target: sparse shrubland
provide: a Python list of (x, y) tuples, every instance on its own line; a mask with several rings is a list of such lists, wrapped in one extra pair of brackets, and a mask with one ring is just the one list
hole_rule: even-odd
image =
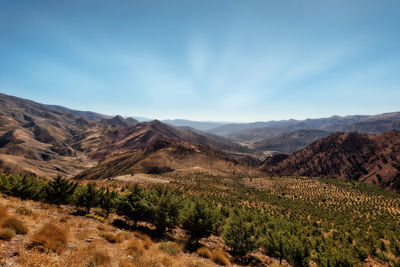
[[(331, 179), (317, 179), (286, 177), (280, 178), (244, 178), (220, 179), (209, 174), (195, 173), (190, 176), (176, 179), (167, 186), (151, 185), (145, 186), (108, 183), (109, 189), (100, 180), (97, 187), (93, 184), (81, 184), (60, 201), (56, 201), (46, 193), (54, 181), (45, 182), (35, 178), (28, 178), (0, 175), (0, 189), (3, 194), (14, 196), (20, 194), (10, 191), (10, 184), (22, 183), (27, 185), (21, 187), (30, 189), (14, 192), (30, 192), (24, 201), (29, 198), (59, 205), (66, 204), (85, 196), (81, 205), (85, 210), (84, 215), (89, 211), (94, 210), (94, 214), (87, 215), (92, 222), (104, 225), (114, 220), (113, 225), (137, 232), (110, 232), (106, 226), (99, 226), (97, 230), (99, 239), (111, 246), (123, 246), (126, 250), (127, 255), (138, 255), (136, 264), (151, 264), (145, 259), (147, 251), (156, 249), (165, 254), (157, 260), (169, 262), (165, 257), (174, 257), (184, 249), (189, 249), (204, 260), (209, 258), (219, 264), (229, 265), (230, 261), (238, 263), (250, 262), (252, 253), (262, 253), (275, 259), (277, 263), (284, 261), (294, 266), (308, 266), (311, 261), (320, 266), (350, 266), (364, 264), (396, 266), (400, 259), (400, 248), (398, 223), (400, 215), (400, 196), (372, 186), (356, 182), (349, 182)], [(61, 253), (69, 240), (66, 226), (54, 224), (33, 232), (31, 243), (32, 247)], [(5, 206), (0, 206), (0, 239), (7, 242), (17, 234), (22, 233), (15, 220), (22, 222), (17, 216), (32, 216), (32, 213), (23, 211), (20, 205), (16, 206), (12, 215)], [(170, 241), (174, 228), (185, 229), (186, 239), (192, 243), (201, 243), (194, 249), (181, 247), (183, 243)], [(83, 224), (78, 233), (73, 234), (82, 240), (90, 237)], [(220, 242), (217, 248), (207, 246), (207, 238), (211, 235)], [(151, 238), (141, 232), (144, 228), (152, 237), (157, 237), (160, 243), (155, 246)], [(61, 224), (70, 224), (75, 221), (66, 216), (67, 219), (58, 218)], [(122, 257), (119, 261), (128, 264), (134, 264), (131, 260)], [(93, 220), (98, 214), (103, 214), (102, 220)], [(89, 259), (96, 263), (95, 254), (90, 254)], [(219, 250), (225, 246), (227, 252)], [(49, 208), (53, 205), (40, 204)], [(75, 187), (73, 182), (68, 186)]]

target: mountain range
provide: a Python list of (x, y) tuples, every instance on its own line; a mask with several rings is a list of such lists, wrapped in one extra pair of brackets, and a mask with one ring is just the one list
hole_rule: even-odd
[(169, 121), (170, 125), (157, 120), (141, 122), (131, 117), (110, 116), (88, 111), (78, 111), (59, 106), (41, 104), (28, 100), (7, 95), (0, 93), (0, 169), (12, 173), (21, 172), (46, 177), (50, 177), (59, 174), (70, 177), (96, 179), (135, 173), (157, 173), (172, 172), (176, 174), (195, 171), (228, 175), (237, 174), (243, 176), (262, 172), (273, 175), (312, 176), (322, 176), (358, 180), (377, 185), (396, 192), (400, 190), (400, 148), (399, 142), (400, 112), (369, 116), (351, 116), (316, 119), (261, 122), (247, 124), (193, 123), (182, 120)]

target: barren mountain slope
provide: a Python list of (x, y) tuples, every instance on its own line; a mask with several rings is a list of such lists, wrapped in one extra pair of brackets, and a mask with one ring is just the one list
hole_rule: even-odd
[(338, 178), (360, 180), (372, 184), (376, 184), (386, 189), (399, 192), (400, 190), (400, 130), (374, 136), (369, 136), (355, 132), (347, 133), (338, 133), (316, 141), (299, 151), (287, 157), (281, 157), (278, 161), (271, 157), (264, 162), (264, 170), (270, 173), (281, 175), (314, 176), (336, 177)]

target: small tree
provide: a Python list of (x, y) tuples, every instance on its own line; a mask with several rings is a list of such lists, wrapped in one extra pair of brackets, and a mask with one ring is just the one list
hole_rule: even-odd
[(128, 220), (133, 220), (135, 229), (137, 226), (137, 222), (140, 220), (145, 220), (148, 216), (148, 209), (149, 211), (148, 203), (146, 197), (146, 192), (136, 183), (130, 190), (129, 194), (122, 196), (119, 200), (117, 204), (117, 214), (123, 216)]
[(21, 198), (23, 200), (29, 199), (38, 200), (42, 197), (42, 188), (44, 185), (44, 183), (33, 177), (27, 176), (15, 175), (17, 176), (12, 176), (7, 180), (9, 180), (8, 189), (8, 193), (13, 196)]
[(215, 221), (213, 214), (210, 209), (205, 203), (200, 201), (199, 201), (189, 203), (183, 213), (182, 220), (182, 228), (188, 231), (191, 241), (195, 241), (196, 245), (198, 245), (199, 239), (210, 236), (212, 232)]
[(77, 193), (76, 201), (76, 205), (79, 206), (86, 208), (86, 211), (89, 215), (91, 208), (96, 206), (100, 203), (102, 192), (102, 190), (96, 188), (96, 184), (94, 183), (90, 183), (86, 186), (85, 186), (78, 188)]
[(46, 186), (45, 189), (45, 198), (47, 202), (55, 204), (59, 206), (62, 204), (66, 204), (70, 203), (70, 200), (74, 193), (77, 187), (77, 183), (72, 182), (66, 178), (62, 178), (59, 174), (57, 176), (53, 181), (49, 181)]
[(282, 233), (281, 233), (269, 231), (261, 242), (261, 245), (268, 256), (279, 258), (280, 262), (282, 265), (282, 261), (285, 256), (285, 246), (286, 240)]
[(107, 187), (101, 197), (100, 204), (101, 207), (106, 216), (107, 219), (112, 208), (116, 207), (115, 206), (116, 199), (118, 195), (116, 191), (111, 191), (110, 192), (109, 187)]
[(285, 244), (284, 249), (284, 255), (286, 260), (295, 267), (307, 267), (309, 264), (308, 258), (310, 255), (309, 249), (306, 242), (304, 241), (302, 242), (296, 238), (292, 237), (294, 238), (289, 239), (287, 243)]
[(175, 197), (167, 187), (157, 186), (150, 196), (150, 222), (154, 224), (158, 233), (161, 234), (165, 232), (166, 228), (172, 229), (176, 227), (179, 221), (180, 210), (181, 206), (181, 202), (179, 198)]
[(222, 239), (224, 240), (225, 244), (229, 246), (232, 250), (233, 254), (239, 257), (239, 258), (243, 258), (247, 253), (255, 249), (256, 245), (255, 232), (252, 224), (244, 214), (240, 214), (241, 211), (236, 210), (228, 221), (227, 225), (224, 227), (224, 231), (222, 235)]

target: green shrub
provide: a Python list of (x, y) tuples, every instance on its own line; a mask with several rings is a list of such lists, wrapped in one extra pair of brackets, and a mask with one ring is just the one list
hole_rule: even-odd
[(178, 254), (181, 250), (181, 248), (175, 243), (166, 242), (162, 242), (159, 246), (159, 249), (166, 253), (170, 255), (174, 255)]
[(102, 191), (101, 189), (97, 189), (95, 184), (90, 182), (87, 186), (83, 186), (78, 188), (75, 201), (76, 205), (82, 207), (86, 208), (86, 212), (89, 214), (92, 207), (99, 205), (101, 199)]
[(188, 204), (185, 209), (182, 216), (182, 228), (186, 230), (190, 236), (190, 240), (194, 241), (198, 244), (199, 239), (210, 236), (212, 232), (214, 223), (215, 222), (214, 217), (210, 208), (205, 203), (200, 201), (196, 201), (196, 202)]
[(224, 231), (222, 235), (222, 239), (224, 240), (225, 244), (231, 248), (234, 255), (241, 257), (245, 256), (249, 252), (253, 251), (257, 247), (256, 245), (255, 232), (253, 226), (246, 216), (242, 214), (243, 210), (236, 210), (230, 218), (227, 224), (224, 228)]
[(71, 198), (73, 195), (76, 189), (78, 184), (74, 183), (69, 180), (58, 175), (53, 181), (49, 181), (46, 186), (45, 189), (45, 197), (46, 201), (50, 203), (55, 204), (58, 206), (62, 204), (66, 204), (70, 203)]

